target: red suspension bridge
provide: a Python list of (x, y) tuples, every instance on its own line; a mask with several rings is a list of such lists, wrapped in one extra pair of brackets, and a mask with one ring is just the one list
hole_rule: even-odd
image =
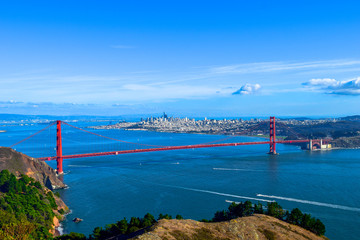
[[(269, 144), (269, 154), (277, 154), (276, 149), (276, 144), (308, 143), (312, 144), (321, 141), (319, 140), (300, 139), (294, 140), (276, 140), (276, 121), (275, 117), (270, 117), (269, 126), (269, 141), (240, 142), (220, 143), (219, 142), (235, 137), (233, 136), (207, 143), (187, 145), (175, 146), (165, 146), (146, 144), (120, 140), (112, 137), (106, 136), (80, 128), (59, 120), (54, 122), (53, 122), (41, 130), (22, 140), (10, 146), (10, 147), (14, 147), (36, 137), (41, 133), (48, 131), (51, 127), (56, 125), (56, 148), (52, 148), (56, 151), (51, 155), (45, 156), (46, 149), (51, 149), (53, 143), (45, 144), (38, 154), (34, 155), (39, 155), (37, 158), (44, 161), (55, 160), (57, 161), (57, 170), (58, 174), (63, 174), (63, 160), (66, 159), (81, 158), (101, 156), (105, 156), (135, 153), (162, 151), (203, 148), (220, 147)], [(90, 145), (92, 143), (84, 143), (90, 146), (90, 149), (87, 149), (86, 152), (74, 154), (68, 153), (64, 154), (63, 149), (64, 148), (62, 130), (62, 126), (68, 127), (74, 131), (80, 132), (94, 136), (103, 139), (107, 143), (114, 142), (122, 145), (120, 146), (117, 145), (111, 149), (96, 149)], [(240, 132), (236, 135), (244, 135), (245, 132), (253, 131), (258, 126), (267, 122), (263, 122), (252, 127), (251, 129)], [(70, 149), (74, 144), (70, 144), (68, 146)], [(73, 142), (77, 142), (76, 138), (75, 140), (70, 140)], [(48, 138), (52, 138), (50, 133)]]

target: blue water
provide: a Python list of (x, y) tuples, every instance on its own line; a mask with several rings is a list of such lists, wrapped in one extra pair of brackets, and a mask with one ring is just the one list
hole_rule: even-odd
[[(72, 212), (63, 223), (64, 232), (80, 232), (89, 235), (94, 228), (118, 221), (125, 217), (137, 216), (141, 217), (149, 212), (156, 216), (160, 213), (179, 214), (186, 218), (199, 219), (210, 219), (215, 211), (228, 208), (228, 201), (244, 201), (248, 199), (257, 199), (266, 205), (266, 200), (276, 200), (286, 209), (298, 208), (323, 221), (326, 226), (326, 236), (332, 239), (360, 239), (360, 180), (360, 150), (336, 150), (320, 152), (301, 151), (297, 146), (278, 145), (279, 156), (272, 156), (265, 154), (268, 150), (268, 145), (229, 147), (132, 154), (115, 156), (64, 160), (64, 181), (70, 188), (58, 191)], [(222, 136), (191, 134), (181, 134), (146, 132), (140, 131), (96, 130), (97, 133), (121, 136), (124, 140), (144, 142), (161, 145), (171, 145), (207, 142), (222, 138)], [(7, 133), (0, 133), (0, 145), (7, 146), (43, 126), (26, 126), (0, 127)], [(84, 146), (79, 139), (71, 143), (73, 148), (90, 148), (97, 149), (99, 146), (93, 142)], [(83, 218), (83, 222), (76, 224), (70, 220), (75, 217)], [(253, 141), (261, 139), (242, 137), (241, 141)], [(56, 162), (50, 162), (51, 167), (55, 167)], [(35, 147), (39, 143), (31, 143)]]

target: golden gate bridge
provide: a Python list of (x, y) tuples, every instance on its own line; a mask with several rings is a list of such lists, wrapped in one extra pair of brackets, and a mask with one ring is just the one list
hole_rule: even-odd
[[(60, 120), (54, 121), (44, 128), (22, 140), (17, 142), (9, 147), (14, 147), (24, 143), (37, 136), (54, 126), (56, 126), (56, 141), (54, 150), (57, 150), (51, 155), (45, 155), (44, 153), (46, 149), (52, 147), (53, 143), (47, 144), (40, 151), (37, 155), (40, 155), (36, 158), (43, 161), (57, 160), (57, 174), (63, 174), (63, 160), (65, 159), (82, 158), (126, 154), (175, 150), (203, 148), (239, 146), (250, 145), (260, 145), (269, 144), (269, 154), (277, 155), (276, 144), (287, 144), (302, 143), (317, 144), (320, 140), (301, 139), (291, 140), (276, 140), (276, 121), (275, 117), (270, 117), (269, 124), (269, 141), (263, 141), (241, 142), (218, 143), (240, 135), (243, 135), (247, 132), (253, 131), (266, 121), (256, 125), (251, 128), (238, 133), (236, 136), (230, 136), (214, 141), (205, 143), (197, 144), (184, 145), (170, 146), (156, 145), (126, 141), (96, 133), (70, 124)], [(91, 135), (95, 137), (104, 139), (111, 142), (115, 142), (121, 144), (121, 146), (117, 146), (111, 150), (105, 149), (96, 150), (92, 148), (82, 153), (72, 154), (68, 153), (64, 154), (63, 149), (64, 151), (62, 128), (65, 126), (70, 128), (74, 131), (80, 132)], [(69, 149), (74, 144), (69, 143)], [(308, 147), (312, 149), (313, 145)], [(87, 144), (91, 147), (91, 143)], [(72, 140), (71, 141), (76, 142), (76, 140)], [(51, 138), (55, 138), (50, 136), (49, 136)]]

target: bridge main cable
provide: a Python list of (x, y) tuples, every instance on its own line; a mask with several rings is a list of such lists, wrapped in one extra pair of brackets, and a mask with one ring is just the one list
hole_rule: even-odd
[(11, 145), (12, 146), (8, 146), (11, 148), (31, 138), (44, 131), (57, 123), (58, 122), (54, 121), (44, 128), (31, 135), (26, 138), (23, 139), (16, 143)]
[(67, 125), (78, 130), (91, 134), (97, 136), (111, 140), (120, 142), (125, 143), (137, 145), (153, 147), (164, 147), (166, 146), (158, 145), (145, 144), (130, 142), (126, 141), (105, 136), (89, 131), (86, 130), (72, 125), (66, 122), (61, 121), (62, 123)]

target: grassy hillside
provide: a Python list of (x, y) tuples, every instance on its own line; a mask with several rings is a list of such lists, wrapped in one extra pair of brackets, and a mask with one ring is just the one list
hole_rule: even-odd
[(249, 201), (242, 203), (232, 203), (227, 210), (217, 211), (211, 220), (202, 220), (201, 222), (192, 220), (183, 220), (181, 216), (177, 215), (175, 220), (168, 214), (160, 214), (157, 222), (149, 212), (144, 218), (132, 217), (130, 221), (124, 219), (115, 223), (106, 225), (105, 229), (98, 226), (88, 238), (82, 234), (73, 233), (59, 237), (56, 240), (66, 240), (68, 239), (79, 240), (128, 239), (154, 240), (163, 239), (173, 240), (180, 239), (198, 240), (205, 239), (209, 240), (214, 239), (226, 240), (235, 239), (327, 239), (323, 236), (325, 233), (325, 227), (319, 219), (316, 219), (309, 214), (303, 214), (299, 209), (295, 208), (291, 212), (283, 210), (281, 206), (275, 202), (268, 203), (265, 211), (261, 204), (253, 204)]

